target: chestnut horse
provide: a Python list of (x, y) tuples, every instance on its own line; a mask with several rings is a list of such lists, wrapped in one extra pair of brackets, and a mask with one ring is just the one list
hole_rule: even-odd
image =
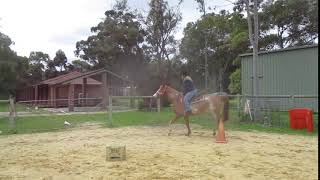
[[(211, 112), (213, 118), (218, 121), (218, 127), (224, 128), (223, 121), (228, 120), (229, 99), (226, 93), (220, 92), (221, 93), (216, 93), (204, 95), (193, 100), (191, 104), (192, 114), (190, 115), (197, 115), (206, 112)], [(184, 106), (183, 97), (182, 93), (178, 91), (167, 85), (161, 85), (157, 92), (153, 95), (154, 97), (165, 96), (167, 97), (169, 102), (173, 105), (173, 110), (175, 114), (174, 118), (170, 121), (169, 125), (169, 129), (168, 136), (172, 132), (171, 126), (176, 120), (183, 116), (184, 116), (185, 121), (188, 132), (186, 135), (190, 135), (191, 131), (189, 126), (189, 122), (188, 117), (185, 116), (184, 110)], [(215, 130), (212, 134), (215, 135)]]

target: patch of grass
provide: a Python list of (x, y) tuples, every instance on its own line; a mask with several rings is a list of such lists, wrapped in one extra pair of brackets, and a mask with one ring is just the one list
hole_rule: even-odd
[[(9, 112), (9, 102), (0, 102), (0, 112)], [(17, 112), (26, 111), (26, 106), (22, 104), (17, 103), (16, 106), (16, 110)]]
[[(64, 122), (65, 120), (69, 122), (73, 125), (78, 125), (87, 122), (99, 122), (103, 123), (106, 119), (106, 115), (104, 114), (89, 114), (85, 115), (81, 114), (82, 115), (61, 115), (41, 116), (19, 117), (16, 118), (16, 130), (18, 134), (23, 133), (42, 132), (53, 131), (57, 130), (64, 129)], [(2, 132), (2, 134), (10, 134), (9, 122), (9, 118), (0, 118), (0, 129)]]
[[(113, 115), (112, 121), (112, 125), (111, 127), (121, 127), (130, 126), (149, 125), (163, 125), (168, 124), (168, 123), (171, 117), (172, 119), (172, 115), (166, 112), (160, 113), (160, 114), (156, 112), (147, 112), (135, 111), (131, 111), (133, 112), (115, 113)], [(110, 127), (109, 123), (107, 123), (107, 126)]]
[[(65, 120), (69, 122), (73, 125), (80, 125), (83, 123), (101, 123), (105, 128), (134, 126), (144, 126), (167, 125), (174, 115), (169, 108), (164, 108), (161, 113), (136, 111), (114, 113), (113, 115), (112, 126), (108, 120), (108, 115), (104, 113), (73, 115), (59, 115), (43, 116), (21, 117), (16, 118), (16, 133), (27, 133), (40, 132), (55, 131), (64, 129), (64, 122)], [(288, 134), (309, 135), (314, 136), (318, 134), (318, 130), (316, 127), (314, 133), (310, 133), (305, 130), (296, 130), (290, 129), (288, 123), (281, 128), (277, 127), (265, 127), (261, 124), (251, 123), (244, 123), (240, 122), (240, 118), (236, 109), (231, 109), (229, 115), (229, 120), (225, 122), (226, 130), (255, 131), (269, 132), (273, 133)], [(217, 121), (212, 119), (211, 115), (209, 113), (190, 117), (190, 123), (199, 125), (204, 128), (209, 129), (216, 129)], [(2, 135), (7, 134), (12, 134), (13, 132), (8, 126), (8, 118), (0, 118), (0, 131), (2, 131)], [(288, 116), (283, 113), (280, 117), (282, 121), (288, 121)], [(180, 118), (176, 123), (184, 124), (183, 118)], [(316, 117), (314, 121), (318, 121)]]

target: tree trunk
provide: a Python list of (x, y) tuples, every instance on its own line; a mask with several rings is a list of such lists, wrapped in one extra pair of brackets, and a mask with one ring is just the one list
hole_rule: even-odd
[(223, 92), (223, 71), (221, 68), (219, 71), (218, 80), (218, 84), (219, 82), (218, 86), (219, 84), (219, 92)]
[(9, 124), (10, 129), (15, 130), (16, 126), (16, 120), (15, 122), (16, 114), (15, 101), (13, 96), (11, 95), (9, 96), (9, 100), (10, 106), (9, 104), (10, 110), (9, 117), (10, 117), (9, 119), (10, 121), (9, 120), (10, 124), (9, 122), (10, 126)]

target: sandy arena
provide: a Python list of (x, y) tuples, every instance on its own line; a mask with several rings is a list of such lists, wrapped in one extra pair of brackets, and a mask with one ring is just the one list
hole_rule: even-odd
[[(312, 137), (272, 134), (256, 132), (249, 132), (227, 131), (228, 144), (215, 144), (211, 132), (192, 125), (193, 132), (190, 138), (183, 135), (186, 130), (183, 125), (176, 125), (172, 135), (167, 137), (167, 127), (142, 127), (111, 129), (94, 126), (71, 129), (61, 132), (57, 132), (4, 136), (0, 136), (0, 179), (133, 179), (235, 179), (274, 179), (307, 180), (318, 179), (318, 146), (317, 137)], [(126, 161), (109, 162), (105, 160), (106, 156), (106, 147), (111, 144), (126, 145), (127, 157)]]

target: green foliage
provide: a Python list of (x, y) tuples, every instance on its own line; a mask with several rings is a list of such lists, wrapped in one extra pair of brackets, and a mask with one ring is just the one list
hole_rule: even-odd
[(230, 83), (228, 87), (228, 88), (230, 92), (230, 93), (235, 94), (241, 94), (241, 69), (239, 68), (233, 72), (230, 76)]
[(81, 60), (75, 60), (73, 61), (72, 61), (70, 69), (74, 69), (80, 71), (87, 71), (91, 69), (92, 67), (90, 64), (85, 61)]
[[(313, 44), (318, 37), (318, 0), (291, 1), (293, 0), (278, 0), (276, 1), (263, 1), (259, 4), (260, 10), (259, 15), (260, 33), (259, 46), (260, 50), (280, 49), (293, 46), (297, 46)], [(241, 2), (242, 0), (237, 1)]]
[[(182, 57), (188, 60), (188, 64), (193, 72), (193, 77), (198, 76), (198, 79), (202, 79), (199, 76), (204, 69), (204, 56), (207, 52), (208, 59), (208, 67), (210, 76), (213, 81), (216, 81), (216, 87), (212, 87), (217, 91), (227, 90), (228, 81), (228, 77), (235, 67), (232, 63), (235, 58), (241, 53), (245, 52), (248, 48), (249, 43), (248, 39), (246, 21), (240, 13), (227, 13), (226, 11), (222, 11), (218, 14), (212, 13), (207, 15), (194, 23), (189, 23), (184, 30), (185, 35), (181, 41), (180, 50)], [(207, 51), (205, 49), (205, 42), (207, 39)]]
[[(145, 24), (147, 47), (146, 52), (151, 59), (151, 61), (156, 61), (157, 65), (154, 78), (155, 81), (160, 81), (163, 83), (168, 83), (172, 76), (173, 71), (170, 59), (170, 55), (176, 54), (176, 48), (177, 42), (174, 37), (175, 30), (178, 24), (181, 20), (181, 14), (179, 11), (178, 7), (170, 7), (167, 1), (163, 0), (151, 0), (149, 4), (150, 10), (144, 24)], [(163, 62), (167, 59), (167, 63)]]
[(27, 76), (26, 72), (28, 68), (28, 59), (24, 57), (17, 56), (15, 52), (11, 50), (10, 45), (14, 44), (13, 43), (9, 37), (0, 32), (0, 94), (6, 95), (11, 94), (15, 94), (15, 89), (24, 85), (25, 83), (25, 77)]
[(66, 68), (67, 58), (65, 54), (62, 50), (59, 49), (56, 53), (56, 55), (53, 60), (53, 62), (55, 66), (60, 67), (60, 72), (62, 72), (64, 67), (65, 70)]
[[(89, 36), (86, 40), (82, 40), (76, 43), (76, 55), (87, 62), (87, 64), (80, 63), (82, 64), (80, 66), (89, 64), (93, 66), (93, 69), (102, 68), (107, 68), (112, 71), (125, 77), (127, 77), (131, 80), (137, 83), (137, 86), (141, 87), (145, 85), (148, 78), (146, 70), (148, 61), (145, 55), (143, 47), (144, 39), (146, 34), (142, 26), (140, 19), (140, 15), (128, 8), (126, 1), (118, 1), (114, 8), (105, 12), (105, 19), (96, 26), (91, 28), (93, 35)], [(119, 83), (119, 79), (117, 79), (111, 83)]]
[(140, 22), (138, 20), (138, 15), (131, 11), (124, 2), (120, 1), (115, 5), (114, 9), (106, 11), (104, 20), (96, 26), (91, 28), (91, 31), (95, 34), (88, 37), (87, 40), (83, 40), (76, 43), (77, 50), (75, 51), (76, 55), (92, 64), (96, 67), (107, 67), (107, 65), (123, 65), (128, 62), (133, 61), (142, 56), (142, 50), (140, 46), (144, 39), (145, 33), (141, 26)]
[(29, 76), (28, 81), (31, 83), (37, 83), (45, 79), (45, 68), (44, 64), (49, 62), (50, 60), (50, 58), (48, 54), (41, 52), (37, 51), (39, 52), (32, 51), (29, 56), (29, 67), (28, 72)]
[[(29, 56), (29, 59), (30, 63), (36, 64), (45, 63), (47, 63), (50, 59), (49, 55), (40, 51), (34, 52), (36, 51), (32, 51)], [(44, 68), (44, 65), (42, 64), (42, 68)]]

